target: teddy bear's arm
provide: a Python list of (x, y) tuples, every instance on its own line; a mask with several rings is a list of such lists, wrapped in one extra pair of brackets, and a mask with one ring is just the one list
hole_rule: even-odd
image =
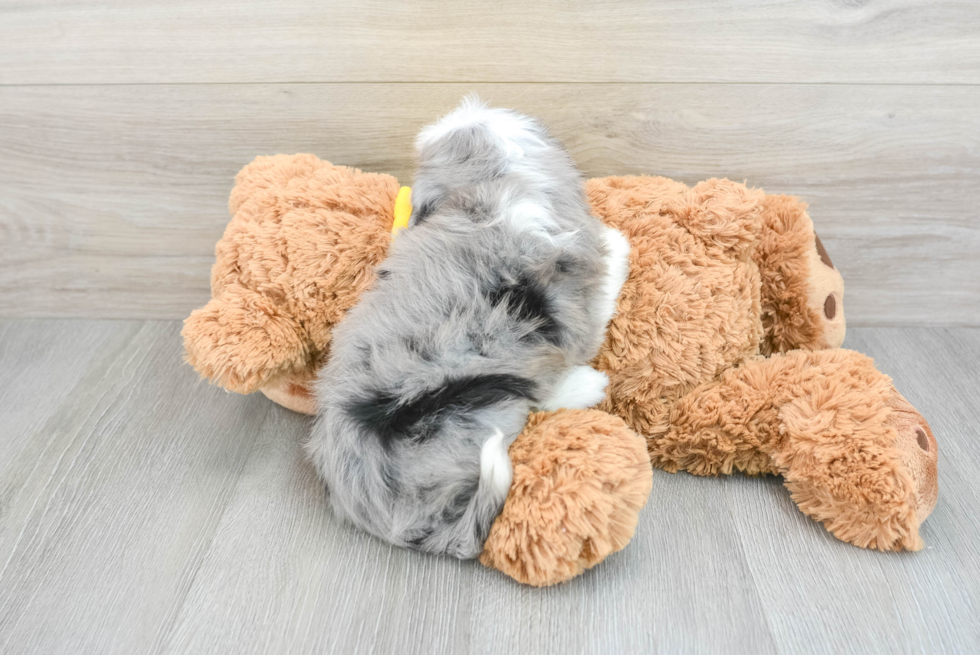
[(936, 444), (927, 423), (896, 391), (889, 378), (877, 370), (870, 359), (855, 352), (840, 349), (814, 352), (794, 351), (767, 359), (755, 358), (692, 391), (672, 408), (668, 433), (648, 444), (654, 463), (669, 471), (685, 470), (698, 475), (728, 474), (736, 471), (780, 474), (802, 512), (821, 522), (840, 539), (862, 546), (884, 550), (919, 549), (923, 545), (917, 529), (934, 506), (936, 497)]
[(258, 157), (239, 172), (228, 203), (233, 216), (216, 248), (211, 282), (212, 300), (204, 307), (194, 311), (185, 322), (183, 333), (188, 362), (203, 376), (229, 390), (244, 394), (260, 390), (275, 401), (297, 411), (312, 412), (315, 408), (308, 385), (328, 352), (332, 329), (374, 279), (373, 267), (384, 258), (389, 243), (393, 209), (398, 186), (395, 178), (331, 164), (310, 154)]

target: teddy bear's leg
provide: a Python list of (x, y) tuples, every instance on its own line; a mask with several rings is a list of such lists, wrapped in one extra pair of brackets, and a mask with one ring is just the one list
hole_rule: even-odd
[(781, 474), (800, 510), (823, 524), (839, 538), (859, 546), (883, 550), (920, 549), (922, 544), (918, 529), (935, 504), (938, 491), (936, 474), (937, 446), (927, 423), (895, 389), (889, 378), (877, 370), (870, 359), (855, 352), (839, 349), (813, 352), (794, 351), (767, 359), (757, 358), (692, 391), (672, 408), (669, 432), (659, 438), (647, 440), (653, 462), (670, 471), (683, 470), (702, 475), (736, 472)]
[(843, 304), (844, 290), (843, 279), (816, 234), (805, 204), (795, 197), (780, 195), (766, 195), (763, 202), (762, 229), (758, 243), (752, 255), (759, 267), (762, 281), (762, 316), (765, 333), (761, 346), (762, 354), (800, 349), (811, 350), (839, 347), (844, 341), (846, 326)]
[(492, 526), (480, 559), (484, 565), (499, 570), (520, 582), (536, 586), (547, 586), (568, 580), (625, 547), (635, 532), (640, 511), (646, 502), (652, 487), (652, 471), (642, 438), (638, 436), (618, 417), (596, 410), (564, 410), (556, 412), (532, 414), (524, 430), (509, 448), (513, 478), (504, 507)]

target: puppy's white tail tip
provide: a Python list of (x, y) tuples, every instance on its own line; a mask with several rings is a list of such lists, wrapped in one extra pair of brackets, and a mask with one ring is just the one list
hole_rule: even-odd
[(512, 481), (513, 471), (503, 433), (498, 429), (495, 434), (485, 441), (481, 450), (481, 484), (485, 484), (492, 495), (501, 502), (506, 498)]

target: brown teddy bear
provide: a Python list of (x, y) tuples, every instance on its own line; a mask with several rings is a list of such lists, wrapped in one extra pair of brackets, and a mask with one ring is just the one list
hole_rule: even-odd
[[(651, 487), (651, 462), (666, 470), (712, 475), (737, 471), (780, 474), (800, 508), (840, 538), (860, 546), (884, 550), (921, 549), (918, 527), (935, 506), (937, 445), (926, 422), (864, 355), (840, 349), (845, 329), (842, 280), (816, 236), (804, 206), (792, 197), (767, 195), (726, 180), (710, 180), (691, 187), (664, 178), (636, 177), (591, 179), (586, 186), (594, 213), (631, 241), (631, 269), (605, 342), (593, 364), (611, 378), (606, 401), (597, 409), (533, 414), (510, 451), (515, 473), (510, 494), (487, 539), (481, 561), (527, 584), (546, 585), (569, 579), (627, 545)], [(216, 249), (211, 302), (188, 317), (183, 332), (188, 361), (205, 377), (230, 390), (246, 394), (258, 390), (282, 405), (308, 414), (316, 410), (307, 386), (329, 354), (331, 329), (372, 282), (389, 244), (398, 184), (393, 177), (336, 166), (308, 154), (258, 158), (239, 173), (229, 204), (233, 218)]]

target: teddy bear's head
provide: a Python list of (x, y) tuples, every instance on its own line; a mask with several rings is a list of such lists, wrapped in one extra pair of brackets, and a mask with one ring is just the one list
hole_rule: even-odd
[(762, 200), (762, 228), (753, 256), (760, 269), (762, 290), (762, 318), (764, 335), (759, 349), (765, 355), (797, 349), (814, 350), (840, 347), (844, 341), (846, 326), (843, 303), (844, 285), (842, 278), (816, 233), (804, 203), (795, 197), (780, 195), (766, 195)]
[(392, 211), (399, 186), (395, 178), (330, 164), (311, 155), (279, 156), (258, 158), (239, 172), (228, 204), (232, 218), (216, 248), (216, 259), (212, 272), (212, 300), (187, 318), (183, 331), (187, 359), (201, 374), (227, 389), (241, 393), (261, 390), (275, 401), (297, 411), (312, 413), (314, 405), (305, 385), (328, 355), (333, 327), (373, 281), (375, 266), (383, 260), (390, 242)]

